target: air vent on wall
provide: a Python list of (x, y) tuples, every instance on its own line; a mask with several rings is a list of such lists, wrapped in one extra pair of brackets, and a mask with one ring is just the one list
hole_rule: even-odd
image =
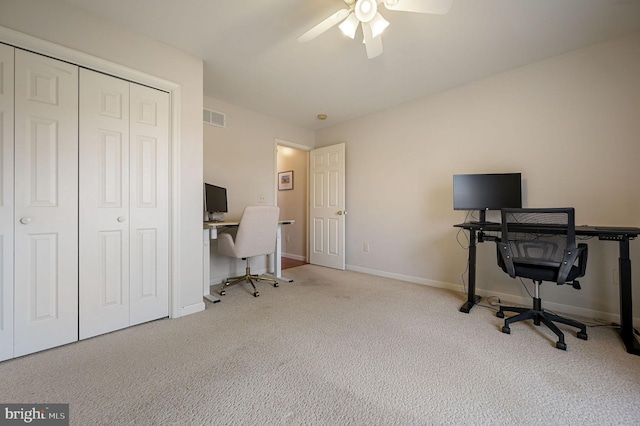
[(203, 109), (203, 116), (204, 122), (208, 124), (213, 125), (220, 127), (226, 127), (226, 119), (225, 114), (215, 111), (207, 109)]

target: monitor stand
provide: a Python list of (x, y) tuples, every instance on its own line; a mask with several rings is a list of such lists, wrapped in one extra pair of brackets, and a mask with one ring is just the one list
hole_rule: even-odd
[(224, 222), (224, 213), (208, 213), (209, 222)]
[(471, 221), (471, 223), (476, 224), (482, 225), (485, 224), (494, 224), (497, 222), (491, 222), (486, 220), (486, 210), (479, 210), (479, 220), (477, 221)]

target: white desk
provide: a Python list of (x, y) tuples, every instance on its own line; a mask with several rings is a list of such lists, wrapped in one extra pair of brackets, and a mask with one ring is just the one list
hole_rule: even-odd
[[(210, 248), (210, 240), (217, 239), (218, 232), (218, 228), (233, 227), (237, 227), (240, 223), (236, 221), (227, 221), (223, 222), (203, 222), (203, 297), (210, 302), (215, 303), (221, 301), (218, 297), (211, 294), (210, 287), (210, 263), (211, 259)], [(279, 280), (289, 282), (293, 281), (281, 276), (281, 229), (282, 225), (292, 224), (295, 220), (283, 220), (278, 223), (276, 238), (276, 244), (274, 253), (269, 256), (269, 274)]]

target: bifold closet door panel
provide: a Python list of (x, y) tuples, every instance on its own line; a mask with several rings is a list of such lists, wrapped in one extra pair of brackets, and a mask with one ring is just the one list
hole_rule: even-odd
[(131, 146), (130, 155), (131, 202), (130, 206), (131, 258), (131, 325), (137, 324), (168, 316), (169, 308), (169, 173), (169, 93), (131, 83), (130, 87), (131, 101), (130, 142)]
[(80, 319), (80, 339), (168, 316), (168, 294), (169, 176), (168, 137), (169, 97), (167, 93), (84, 69), (80, 73)]
[(13, 154), (14, 138), (13, 132), (14, 120), (14, 48), (0, 43), (0, 361), (13, 358), (13, 248), (14, 206), (13, 202), (14, 188)]
[(79, 227), (80, 237), (79, 268), (80, 326), (80, 339), (86, 338), (130, 326), (129, 268), (129, 82), (89, 70), (80, 69), (80, 185), (79, 189), (80, 211)]
[(78, 340), (78, 67), (73, 65), (17, 49), (15, 53), (15, 203), (14, 230), (15, 234), (14, 333), (14, 355), (19, 356)]

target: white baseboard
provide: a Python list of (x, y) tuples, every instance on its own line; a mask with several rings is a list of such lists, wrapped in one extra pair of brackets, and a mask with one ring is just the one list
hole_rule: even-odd
[[(568, 305), (544, 301), (546, 309), (566, 315), (592, 319), (595, 321), (602, 321), (610, 323), (620, 323), (620, 314), (616, 313), (600, 311)], [(393, 273), (350, 265), (346, 265), (346, 269), (352, 271), (404, 281), (464, 293), (464, 289), (462, 285), (442, 282), (416, 277)], [(476, 288), (476, 294), (484, 298), (493, 297), (499, 298), (503, 304), (510, 305), (514, 305), (531, 306), (532, 302), (530, 298), (504, 293), (498, 293), (479, 288)], [(640, 318), (634, 316), (633, 321), (634, 327), (640, 327)]]
[(459, 285), (442, 282), (416, 277), (400, 274), (366, 268), (359, 267), (351, 265), (346, 265), (346, 269), (351, 271), (364, 273), (377, 276), (400, 280), (402, 281), (426, 285), (433, 287), (446, 289), (454, 291), (462, 291), (462, 287)]
[(201, 302), (194, 304), (180, 308), (179, 313), (179, 317), (181, 317), (197, 313), (205, 310), (205, 304), (204, 302)]

